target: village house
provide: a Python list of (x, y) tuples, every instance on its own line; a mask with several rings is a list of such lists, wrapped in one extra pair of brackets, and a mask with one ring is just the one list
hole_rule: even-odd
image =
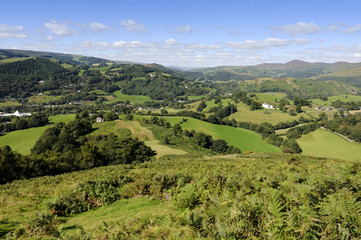
[(266, 103), (262, 103), (262, 107), (266, 109), (274, 109), (273, 105)]
[(16, 111), (13, 113), (4, 114), (0, 115), (1, 116), (5, 116), (3, 117), (8, 116), (15, 116), (19, 117), (26, 116), (31, 116), (31, 113), (22, 113), (17, 110), (18, 111)]
[(104, 119), (100, 117), (97, 117), (96, 120), (97, 123), (104, 122)]

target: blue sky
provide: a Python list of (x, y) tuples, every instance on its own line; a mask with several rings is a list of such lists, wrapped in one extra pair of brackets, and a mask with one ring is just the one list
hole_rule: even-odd
[(0, 49), (21, 49), (58, 52), (100, 57), (117, 60), (163, 64), (167, 66), (189, 66), (196, 67), (230, 65), (251, 65), (268, 62), (286, 62), (296, 59), (307, 61), (335, 62), (340, 61), (361, 62), (361, 1), (355, 0), (332, 1), (320, 0), (316, 1), (300, 0), (275, 1), (269, 0), (225, 1), (212, 0), (124, 1), (111, 1), (107, 0), (97, 1), (68, 0), (56, 1), (3, 0), (1, 4), (0, 27)]

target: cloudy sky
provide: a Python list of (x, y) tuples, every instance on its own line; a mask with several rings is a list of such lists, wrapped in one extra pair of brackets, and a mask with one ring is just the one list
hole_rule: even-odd
[(317, 61), (330, 62), (342, 61), (361, 62), (361, 0), (355, 0), (298, 0), (170, 0), (116, 1), (104, 0), (100, 1), (66, 0), (59, 1), (43, 0), (2, 0), (0, 20), (0, 49), (22, 49), (69, 53), (100, 57), (109, 59), (162, 64), (168, 66), (188, 66), (251, 65), (267, 62), (276, 62), (283, 63), (295, 59), (313, 62)]

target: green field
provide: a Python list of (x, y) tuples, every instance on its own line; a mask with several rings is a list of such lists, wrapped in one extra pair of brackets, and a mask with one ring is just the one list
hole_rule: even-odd
[[(265, 142), (260, 135), (255, 132), (249, 130), (222, 125), (218, 125), (191, 118), (187, 118), (187, 121), (181, 125), (183, 130), (191, 130), (193, 129), (198, 132), (202, 132), (208, 134), (217, 139), (223, 139), (229, 144), (240, 148), (243, 152), (247, 151), (260, 152), (278, 152), (282, 151), (278, 148)], [(184, 117), (166, 117), (167, 121), (169, 121), (173, 126), (173, 124), (181, 122)]]
[(93, 126), (96, 130), (90, 134), (92, 135), (107, 134), (113, 133), (122, 137), (131, 136), (139, 139), (145, 142), (147, 146), (151, 147), (152, 149), (156, 151), (158, 157), (169, 154), (186, 154), (186, 152), (181, 150), (172, 148), (168, 146), (160, 144), (158, 140), (156, 140), (151, 130), (150, 130), (145, 127), (141, 126), (138, 121), (126, 121), (118, 120), (120, 121), (115, 121), (98, 123), (94, 123)]
[[(50, 125), (41, 127), (32, 128), (10, 132), (3, 136), (0, 136), (0, 146), (9, 145), (13, 150), (18, 152), (22, 154), (29, 154), (31, 149), (39, 138), (43, 133)], [(75, 118), (75, 114), (71, 114), (67, 115), (63, 115), (51, 116), (48, 120), (53, 123), (64, 122), (69, 122)]]
[(141, 103), (146, 101), (150, 101), (152, 99), (148, 96), (138, 95), (127, 95), (122, 93), (121, 90), (119, 90), (113, 93), (113, 94), (115, 97), (113, 101), (130, 101), (130, 103), (137, 103), (137, 102)]
[(311, 99), (314, 104), (322, 106), (331, 106), (331, 103), (336, 101), (339, 100), (344, 102), (357, 101), (361, 101), (361, 96), (355, 95), (338, 95), (336, 96), (330, 96), (327, 101), (324, 101), (320, 99)]
[(10, 63), (19, 61), (23, 61), (34, 57), (15, 57), (13, 58), (2, 59), (1, 58), (0, 63)]
[(291, 116), (290, 114), (282, 112), (283, 111), (272, 109), (265, 109), (253, 111), (249, 111), (249, 107), (242, 103), (238, 103), (237, 106), (238, 111), (227, 118), (231, 119), (233, 118), (237, 121), (251, 122), (258, 123), (267, 122), (273, 124), (275, 124), (279, 122), (283, 122), (297, 120), (302, 116), (309, 119), (318, 116), (317, 112), (313, 110), (309, 110), (305, 112), (297, 114), (296, 116)]
[(36, 95), (38, 96), (32, 96), (28, 98), (28, 102), (31, 103), (47, 103), (51, 101), (55, 101), (59, 100), (62, 96), (55, 96), (41, 95), (43, 96)]
[(303, 136), (299, 139), (297, 141), (303, 150), (303, 154), (308, 155), (320, 157), (333, 158), (347, 160), (361, 160), (361, 144), (353, 142), (349, 142), (345, 140), (339, 136), (331, 132), (321, 129), (315, 131)]
[(287, 94), (282, 92), (267, 92), (265, 93), (253, 93), (257, 96), (253, 97), (253, 99), (260, 101), (264, 103), (275, 103), (277, 99), (278, 103), (281, 99), (283, 99), (287, 97)]
[(7, 101), (5, 102), (0, 102), (0, 107), (13, 106), (21, 106), (21, 103), (13, 101)]

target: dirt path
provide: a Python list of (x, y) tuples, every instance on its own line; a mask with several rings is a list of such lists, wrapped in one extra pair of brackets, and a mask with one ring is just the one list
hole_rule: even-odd
[(323, 127), (320, 128), (322, 129), (335, 134), (349, 142), (355, 142), (353, 140), (339, 133), (335, 132), (332, 131)]

